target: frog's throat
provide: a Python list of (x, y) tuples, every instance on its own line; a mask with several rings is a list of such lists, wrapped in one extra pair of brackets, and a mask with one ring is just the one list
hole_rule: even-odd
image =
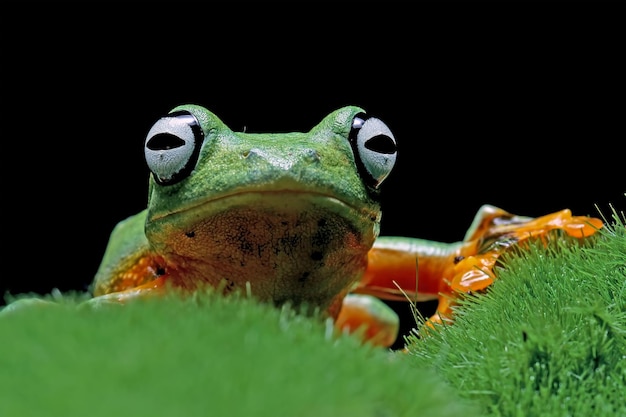
[(326, 308), (362, 276), (367, 264), (367, 255), (378, 235), (380, 212), (362, 208), (358, 209), (332, 196), (313, 192), (281, 191), (248, 191), (209, 200), (166, 215), (150, 217), (146, 225), (146, 234), (153, 250), (162, 256), (177, 271), (181, 285), (187, 288), (203, 282), (216, 287), (226, 280), (228, 288), (243, 289), (249, 283), (253, 294), (260, 298), (279, 303), (288, 300), (297, 304), (303, 303)]

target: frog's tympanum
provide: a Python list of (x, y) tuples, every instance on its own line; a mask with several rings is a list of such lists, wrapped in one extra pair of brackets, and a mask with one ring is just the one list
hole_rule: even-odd
[(376, 344), (390, 346), (398, 331), (398, 317), (379, 299), (400, 300), (439, 299), (439, 308), (432, 320), (451, 320), (453, 294), (484, 290), (494, 279), (493, 267), (500, 252), (530, 237), (542, 237), (555, 228), (575, 237), (591, 236), (603, 223), (595, 218), (573, 217), (568, 209), (535, 219), (513, 215), (493, 206), (482, 206), (463, 242), (448, 244), (403, 237), (378, 237), (381, 218), (379, 192), (397, 159), (396, 139), (385, 123), (356, 107), (344, 107), (330, 114), (307, 133), (262, 134), (233, 132), (209, 110), (195, 105), (183, 105), (156, 121), (146, 136), (144, 150), (150, 172), (149, 199), (146, 210), (117, 224), (93, 284), (94, 300), (123, 301), (146, 294), (157, 294), (172, 288), (192, 291), (208, 284), (225, 292), (245, 291), (264, 301), (316, 309), (334, 320), (338, 329), (355, 330), (362, 327), (362, 336)]

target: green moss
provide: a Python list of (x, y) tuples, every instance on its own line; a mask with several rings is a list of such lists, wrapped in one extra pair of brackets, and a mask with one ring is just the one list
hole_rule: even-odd
[(143, 300), (123, 305), (106, 305), (99, 308), (77, 308), (73, 302), (27, 306), (0, 316), (0, 394), (0, 416), (209, 416), (471, 416), (476, 409), (469, 406), (427, 366), (415, 366), (406, 355), (359, 344), (353, 336), (329, 337), (332, 328), (314, 318), (301, 316), (288, 309), (281, 310), (243, 298), (197, 294), (193, 299), (176, 297)]
[(435, 364), (444, 380), (456, 387), (463, 397), (480, 401), (485, 414), (497, 416), (567, 416), (578, 415), (609, 416), (626, 415), (626, 309), (626, 227), (615, 211), (612, 220), (589, 245), (566, 244), (562, 240), (549, 243), (547, 248), (540, 244), (533, 245), (516, 255), (507, 257), (496, 281), (485, 294), (465, 297), (458, 310), (457, 320), (452, 326), (438, 327), (436, 331), (422, 331), (408, 338), (411, 355), (417, 364)]

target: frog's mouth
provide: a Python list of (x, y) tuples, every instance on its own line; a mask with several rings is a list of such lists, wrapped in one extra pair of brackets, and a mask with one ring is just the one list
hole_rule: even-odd
[(166, 218), (183, 217), (188, 213), (192, 219), (196, 215), (205, 216), (222, 211), (255, 204), (272, 207), (279, 211), (283, 208), (291, 207), (305, 209), (309, 206), (320, 206), (344, 215), (347, 219), (353, 219), (368, 222), (380, 223), (380, 212), (367, 207), (358, 208), (352, 204), (331, 195), (319, 192), (283, 189), (275, 190), (247, 190), (221, 195), (187, 206), (181, 206), (176, 209), (153, 214), (150, 218), (149, 222), (158, 222)]
[(175, 264), (186, 266), (188, 280), (207, 282), (215, 286), (225, 281), (228, 288), (243, 288), (250, 284), (253, 294), (263, 299), (270, 299), (277, 303), (288, 301), (326, 307), (340, 294), (345, 294), (350, 285), (360, 277), (367, 264), (367, 255), (378, 233), (380, 213), (366, 208), (357, 208), (334, 197), (321, 193), (285, 190), (259, 191), (254, 190), (228, 194), (160, 216), (152, 216), (147, 224), (146, 233), (155, 250), (168, 258), (176, 258)]

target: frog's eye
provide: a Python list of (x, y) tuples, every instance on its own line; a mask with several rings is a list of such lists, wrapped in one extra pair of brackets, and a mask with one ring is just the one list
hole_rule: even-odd
[(388, 127), (379, 119), (372, 117), (367, 118), (364, 114), (359, 114), (353, 119), (352, 128), (350, 135), (350, 140), (358, 167), (365, 179), (376, 189), (390, 173), (395, 163), (397, 154), (397, 146), (395, 138)]
[(157, 183), (164, 185), (174, 184), (188, 176), (195, 166), (203, 140), (203, 132), (196, 118), (190, 113), (185, 110), (171, 113), (157, 121), (149, 131), (145, 141), (144, 150), (146, 162)]

